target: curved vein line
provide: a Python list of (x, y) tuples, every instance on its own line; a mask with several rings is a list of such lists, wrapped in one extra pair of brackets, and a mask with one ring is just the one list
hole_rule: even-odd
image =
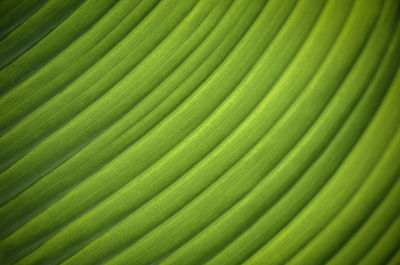
[[(24, 77), (18, 79), (12, 83), (7, 91), (0, 91), (0, 98), (3, 97), (14, 88), (24, 82), (30, 81), (30, 80), (37, 75), (34, 74), (40, 74), (39, 70), (41, 70), (50, 63), (55, 61), (56, 58), (65, 52), (68, 48), (72, 47), (74, 43), (81, 38), (89, 34), (91, 29), (96, 25), (98, 25), (101, 20), (109, 15), (117, 5), (116, 2), (112, 7), (108, 9), (105, 13), (89, 26), (88, 26), (86, 30), (80, 34), (72, 41), (65, 47), (59, 51), (51, 58), (46, 62), (32, 70), (31, 72), (24, 75)], [(97, 58), (92, 64), (79, 74), (70, 80), (65, 85), (61, 85), (59, 89), (57, 89), (44, 100), (43, 100), (31, 108), (31, 110), (21, 115), (16, 119), (8, 124), (2, 129), (0, 131), (0, 137), (8, 132), (26, 117), (32, 113), (50, 100), (57, 95), (71, 84), (78, 79), (99, 61), (107, 55), (115, 46), (117, 44), (111, 46), (103, 55)], [(123, 21), (133, 13), (143, 0), (139, 0), (129, 13), (107, 33), (105, 35), (103, 38), (104, 39), (112, 33), (121, 23)], [(145, 15), (143, 19), (135, 26), (122, 37), (121, 40), (125, 39), (126, 36), (138, 26), (140, 25), (142, 20), (156, 7), (154, 5)], [(63, 73), (60, 72), (53, 76), (53, 78), (49, 82), (53, 81)], [(97, 47), (98, 43), (95, 43), (87, 52)], [(72, 64), (73, 65), (67, 65), (64, 69), (69, 69), (76, 65)]]
[[(14, 48), (15, 46), (9, 49), (5, 52), (0, 55), (1, 60), (0, 61), (0, 70), (2, 70), (28, 51), (40, 41), (54, 30), (59, 25), (74, 13), (85, 1), (81, 0), (79, 0), (80, 2), (73, 5), (69, 14), (65, 16), (62, 20), (55, 23), (51, 29), (29, 45), (29, 47), (18, 48), (15, 52)], [(2, 93), (0, 93), (1, 97)]]
[[(33, 10), (23, 13), (23, 15), (17, 20), (7, 24), (9, 25), (5, 27), (0, 29), (0, 42), (4, 39), (17, 28), (32, 16), (45, 4), (46, 4), (48, 0), (44, 0), (43, 2), (40, 2), (33, 6)], [(22, 1), (21, 3), (16, 6), (7, 12), (4, 16), (7, 15), (16, 9), (19, 5), (23, 3)]]

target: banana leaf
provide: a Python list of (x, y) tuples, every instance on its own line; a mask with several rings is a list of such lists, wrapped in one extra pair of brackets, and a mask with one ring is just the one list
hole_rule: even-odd
[(400, 0), (59, 0), (0, 0), (0, 264), (73, 265), (100, 264), (226, 265), (237, 264), (255, 265), (374, 264), (400, 265)]

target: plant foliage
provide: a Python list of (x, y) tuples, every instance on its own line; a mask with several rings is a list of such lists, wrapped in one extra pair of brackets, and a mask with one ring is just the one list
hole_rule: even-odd
[(209, 265), (258, 264), (400, 264), (400, 0), (71, 0), (0, 0), (0, 264), (61, 264), (65, 265), (106, 264), (205, 264)]

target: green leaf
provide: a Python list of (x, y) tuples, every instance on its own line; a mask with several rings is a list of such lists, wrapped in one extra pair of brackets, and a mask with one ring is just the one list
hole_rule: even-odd
[(0, 264), (7, 264), (216, 264), (399, 264), (400, 258), (400, 2), (396, 0), (161, 0), (1, 0), (0, 5)]

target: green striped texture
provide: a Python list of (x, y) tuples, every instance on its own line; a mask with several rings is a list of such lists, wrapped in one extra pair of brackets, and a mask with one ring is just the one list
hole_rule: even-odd
[(313, 265), (318, 264), (400, 264), (400, 0), (56, 0), (0, 0), (0, 264), (74, 265), (99, 264), (227, 265), (236, 264), (258, 265), (269, 264)]

